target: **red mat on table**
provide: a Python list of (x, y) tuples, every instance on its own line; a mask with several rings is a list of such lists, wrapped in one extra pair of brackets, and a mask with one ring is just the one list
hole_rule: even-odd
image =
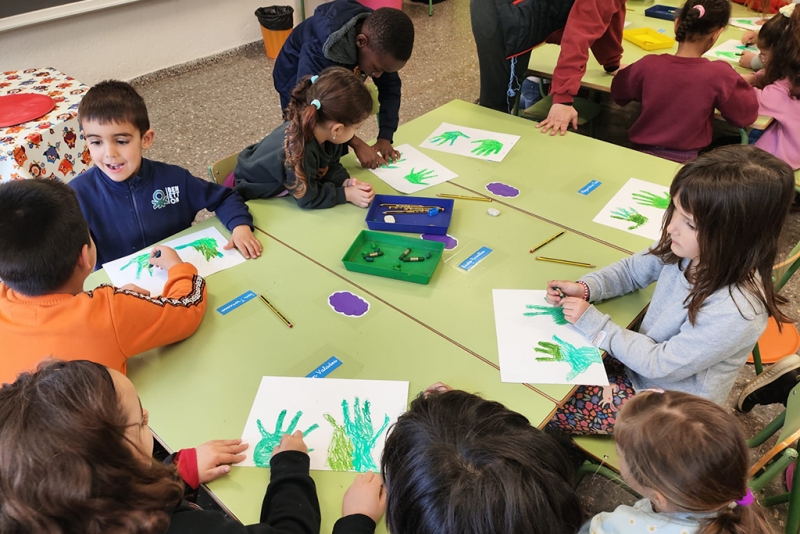
[(55, 106), (55, 101), (46, 95), (21, 93), (23, 94), (19, 94), (0, 96), (0, 127), (7, 127), (22, 124), (38, 118), (50, 112)]

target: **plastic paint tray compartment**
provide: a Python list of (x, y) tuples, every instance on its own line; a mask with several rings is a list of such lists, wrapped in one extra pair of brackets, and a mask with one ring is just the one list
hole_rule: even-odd
[(657, 4), (645, 10), (645, 16), (648, 17), (661, 19), (674, 21), (677, 17), (679, 8), (671, 6)]
[[(362, 230), (350, 247), (342, 259), (347, 270), (422, 284), (428, 284), (441, 258), (445, 247), (444, 243), (384, 233)], [(431, 257), (419, 262), (403, 262), (399, 258), (405, 250), (411, 248), (409, 256), (424, 257), (430, 251)], [(383, 252), (383, 256), (375, 257), (373, 262), (367, 262), (361, 254), (374, 252), (373, 244)], [(396, 264), (400, 264), (400, 270), (394, 270)]]
[(623, 31), (623, 38), (646, 50), (670, 49), (675, 43), (674, 39), (660, 33), (650, 28), (638, 28)]
[[(423, 234), (445, 235), (450, 225), (454, 203), (454, 199), (401, 196), (375, 195), (366, 216), (366, 221), (369, 229), (374, 230)], [(391, 214), (395, 219), (395, 223), (385, 223), (383, 212), (392, 209), (379, 205), (387, 203), (416, 205), (425, 206), (438, 206), (445, 209), (432, 217), (426, 213), (412, 214)]]

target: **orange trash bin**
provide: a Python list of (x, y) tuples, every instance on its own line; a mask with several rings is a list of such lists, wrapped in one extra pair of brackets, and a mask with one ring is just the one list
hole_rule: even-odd
[(255, 12), (256, 17), (258, 18), (265, 47), (266, 54), (270, 59), (276, 59), (284, 43), (293, 29), (293, 8), (290, 6), (269, 6), (258, 8)]

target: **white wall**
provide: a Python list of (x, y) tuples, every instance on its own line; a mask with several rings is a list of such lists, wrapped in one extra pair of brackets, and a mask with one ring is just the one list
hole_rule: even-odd
[[(161, 69), (219, 53), (261, 39), (259, 24), (253, 12), (259, 7), (279, 4), (295, 6), (295, 23), (299, 22), (299, 0), (142, 0), (133, 3), (46, 22), (0, 33), (0, 71), (52, 66), (86, 84), (93, 84), (104, 79), (113, 78), (126, 80)], [(319, 2), (307, 1), (308, 16)]]

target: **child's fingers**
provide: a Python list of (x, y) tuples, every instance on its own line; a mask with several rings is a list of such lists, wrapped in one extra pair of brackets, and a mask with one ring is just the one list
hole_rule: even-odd
[(232, 237), (225, 246), (224, 244), (223, 250), (229, 250), (233, 248), (235, 245), (234, 240)]

